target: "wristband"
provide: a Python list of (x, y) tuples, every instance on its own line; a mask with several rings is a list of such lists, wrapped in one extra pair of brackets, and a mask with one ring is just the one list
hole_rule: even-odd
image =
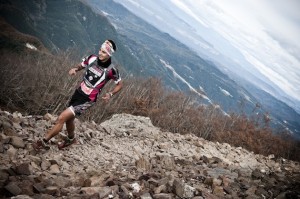
[(77, 72), (81, 70), (83, 68), (81, 66), (77, 66), (76, 68), (75, 66), (75, 71)]
[(111, 92), (107, 93), (110, 95), (111, 98), (113, 95), (113, 93)]

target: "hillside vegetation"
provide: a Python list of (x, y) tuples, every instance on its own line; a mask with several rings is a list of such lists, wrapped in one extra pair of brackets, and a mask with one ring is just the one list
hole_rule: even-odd
[[(206, 106), (197, 103), (192, 94), (187, 95), (180, 92), (168, 91), (163, 87), (161, 81), (155, 78), (143, 79), (127, 77), (121, 66), (119, 66), (124, 80), (124, 89), (108, 103), (105, 103), (99, 99), (96, 105), (83, 116), (79, 120), (91, 120), (97, 123), (103, 122), (114, 114), (121, 113), (126, 113), (150, 117), (154, 125), (161, 128), (162, 130), (174, 133), (187, 134), (191, 133), (208, 140), (222, 143), (225, 142), (235, 146), (240, 146), (253, 152), (265, 155), (273, 154), (277, 157), (282, 157), (294, 160), (299, 160), (299, 151), (300, 145), (290, 137), (288, 133), (283, 130), (277, 130), (280, 132), (273, 132), (269, 126), (270, 121), (266, 114), (262, 115), (253, 114), (250, 118), (243, 114), (236, 114), (224, 115), (218, 105)], [(2, 85), (0, 89), (0, 102), (3, 109), (12, 111), (17, 110), (26, 114), (39, 115), (47, 113), (55, 114), (59, 114), (65, 107), (69, 98), (81, 79), (81, 73), (75, 77), (68, 76), (68, 71), (75, 63), (80, 61), (80, 57), (78, 60), (70, 59), (71, 53), (63, 52), (58, 56), (54, 56), (47, 53), (43, 53), (33, 50), (27, 50), (21, 52), (1, 49), (1, 75)], [(113, 83), (106, 87), (105, 92)]]

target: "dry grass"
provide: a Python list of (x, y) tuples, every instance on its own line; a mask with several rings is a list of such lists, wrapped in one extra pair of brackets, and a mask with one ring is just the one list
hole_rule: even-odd
[(2, 81), (2, 85), (0, 89), (0, 94), (1, 96), (0, 101), (1, 105), (11, 109), (21, 109), (30, 114), (38, 114), (44, 112), (56, 112), (56, 110), (60, 110), (65, 103), (71, 93), (73, 92), (72, 87), (74, 87), (75, 83), (74, 79), (69, 78), (66, 74), (67, 74), (70, 63), (65, 57), (65, 54), (59, 57), (55, 57), (47, 54), (41, 54), (33, 52), (18, 54), (15, 53), (1, 52), (1, 73), (0, 77)]
[[(99, 99), (96, 105), (88, 111), (81, 119), (102, 122), (117, 113), (128, 113), (150, 117), (154, 125), (159, 127), (163, 130), (183, 134), (192, 133), (198, 136), (212, 141), (225, 142), (235, 146), (240, 146), (256, 153), (267, 155), (272, 154), (278, 157), (282, 157), (299, 161), (300, 154), (300, 144), (288, 136), (284, 132), (275, 134), (269, 126), (269, 120), (264, 116), (258, 116), (248, 117), (242, 114), (233, 114), (226, 116), (221, 112), (217, 105), (205, 106), (198, 103), (194, 96), (185, 94), (180, 92), (168, 91), (164, 88), (160, 80), (155, 78), (142, 79), (136, 78), (128, 78), (124, 76), (124, 89), (117, 95), (108, 104)], [(80, 80), (80, 74), (76, 78), (68, 76), (68, 70), (75, 64), (71, 62), (67, 53), (62, 53), (61, 56), (54, 56), (32, 52), (19, 54), (3, 51), (0, 56), (2, 61), (1, 66), (1, 77), (2, 85), (0, 88), (0, 103), (2, 107), (12, 110), (21, 110), (29, 114), (44, 114), (47, 112), (54, 114), (58, 114), (64, 109), (67, 102)], [(114, 84), (112, 83), (105, 88), (104, 92)], [(121, 74), (125, 74), (124, 70)]]

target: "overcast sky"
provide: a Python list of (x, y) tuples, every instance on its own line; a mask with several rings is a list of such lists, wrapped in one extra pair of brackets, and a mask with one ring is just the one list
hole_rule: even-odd
[(245, 0), (241, 1), (237, 0), (211, 0), (205, 1), (187, 0), (183, 1), (179, 0), (171, 0), (176, 6), (188, 13), (204, 25), (209, 27), (220, 33), (236, 47), (255, 68), (288, 94), (296, 99), (300, 100), (300, 14), (300, 1), (296, 0), (291, 0), (287, 1), (281, 0)]
[[(239, 56), (248, 61), (253, 67), (250, 71), (257, 71), (257, 75), (266, 79), (274, 84), (289, 96), (300, 101), (300, 5), (300, 0), (196, 0), (152, 0), (148, 1), (138, 0), (114, 0), (129, 8), (138, 15), (147, 17), (147, 21), (156, 21), (157, 25), (160, 19), (162, 23), (167, 21), (170, 25), (166, 23), (160, 26), (169, 31), (171, 27), (178, 33), (182, 32), (182, 36), (195, 38), (191, 31), (212, 42), (214, 48), (239, 63)], [(190, 26), (189, 32), (184, 32), (189, 28), (184, 28), (185, 30), (178, 30), (182, 27), (187, 27), (183, 22)], [(221, 36), (224, 41), (221, 41), (219, 36), (214, 39), (213, 32)], [(169, 16), (174, 14), (178, 16)]]

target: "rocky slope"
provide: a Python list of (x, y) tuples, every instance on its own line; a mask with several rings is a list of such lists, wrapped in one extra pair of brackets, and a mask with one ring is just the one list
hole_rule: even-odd
[(32, 142), (43, 135), (46, 130), (52, 126), (56, 118), (49, 114), (42, 116), (25, 116), (17, 112), (11, 113), (4, 111), (0, 111), (0, 143), (0, 160), (1, 164), (0, 173), (0, 198), (37, 198), (66, 198), (71, 199), (78, 198), (138, 198), (145, 199), (192, 198), (198, 199), (205, 198), (296, 198), (300, 198), (300, 168), (299, 163), (280, 158), (276, 160), (273, 155), (267, 157), (250, 152), (242, 148), (236, 148), (227, 144), (213, 143), (191, 135), (183, 135), (164, 132), (153, 126), (149, 118), (122, 114), (115, 115), (110, 119), (100, 124), (84, 122), (76, 120), (76, 132), (78, 143), (65, 150), (58, 150), (56, 145), (64, 135), (64, 132), (57, 138), (52, 140), (50, 150), (37, 153), (32, 149)]

